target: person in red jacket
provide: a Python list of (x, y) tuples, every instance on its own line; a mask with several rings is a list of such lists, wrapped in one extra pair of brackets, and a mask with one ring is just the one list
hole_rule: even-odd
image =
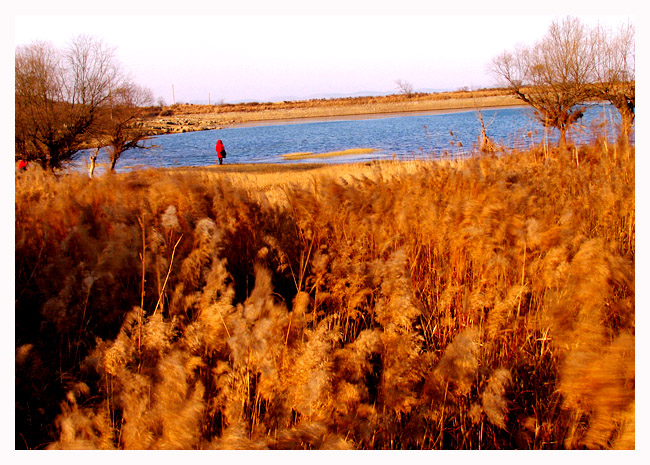
[(221, 140), (218, 140), (216, 144), (215, 150), (216, 150), (218, 157), (218, 159), (220, 166), (223, 162), (223, 158), (226, 158), (226, 152), (223, 144)]
[(22, 160), (20, 160), (18, 164), (18, 169), (21, 170), (26, 170), (28, 163), (26, 161)]

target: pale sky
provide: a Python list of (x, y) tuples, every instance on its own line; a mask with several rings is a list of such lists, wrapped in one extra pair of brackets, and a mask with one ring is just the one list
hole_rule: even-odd
[(362, 91), (392, 92), (397, 90), (395, 80), (407, 81), (416, 89), (448, 89), (488, 87), (496, 84), (486, 68), (492, 57), (520, 43), (530, 43), (542, 37), (553, 20), (570, 14), (580, 17), (585, 23), (615, 25), (634, 20), (633, 11), (622, 2), (618, 10), (610, 5), (602, 9), (599, 2), (543, 2), (547, 7), (525, 10), (510, 2), (491, 2), (489, 11), (479, 0), (461, 1), (454, 7), (430, 6), (439, 2), (389, 1), (330, 1), (325, 5), (317, 2), (249, 1), (192, 3), (185, 7), (180, 2), (116, 0), (107, 7), (89, 7), (82, 1), (28, 2), (14, 6), (13, 27), (14, 46), (42, 39), (62, 48), (79, 34), (90, 34), (115, 49), (116, 58), (136, 82), (151, 89), (156, 99), (161, 96), (168, 104), (175, 102), (207, 103), (222, 100), (229, 102), (245, 100), (272, 101), (288, 98), (303, 98), (332, 93), (351, 94)]

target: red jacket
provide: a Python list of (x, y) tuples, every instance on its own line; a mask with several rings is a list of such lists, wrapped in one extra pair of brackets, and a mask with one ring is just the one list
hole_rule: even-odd
[(27, 165), (27, 162), (23, 161), (25, 160), (20, 160), (18, 164), (18, 169), (26, 169)]
[(221, 153), (224, 149), (224, 146), (221, 140), (218, 140), (216, 144), (215, 149), (217, 153), (219, 158), (223, 157), (222, 156)]

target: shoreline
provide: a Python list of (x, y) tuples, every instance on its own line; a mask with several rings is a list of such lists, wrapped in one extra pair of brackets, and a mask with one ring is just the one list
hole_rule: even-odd
[(147, 131), (148, 135), (157, 135), (229, 128), (285, 124), (293, 124), (337, 120), (354, 120), (448, 113), (488, 109), (497, 109), (526, 106), (516, 97), (498, 92), (493, 92), (486, 95), (461, 95), (457, 93), (441, 94), (431, 94), (396, 100), (390, 100), (386, 98), (370, 99), (355, 99), (348, 101), (306, 101), (234, 106), (212, 106), (178, 105), (170, 107), (173, 111), (167, 116), (151, 116), (140, 121), (141, 127)]
[(379, 119), (406, 116), (415, 116), (428, 115), (449, 114), (475, 111), (477, 110), (497, 110), (520, 107), (528, 107), (528, 104), (521, 104), (486, 106), (474, 108), (465, 107), (429, 110), (414, 110), (396, 111), (381, 113), (365, 113), (341, 115), (296, 117), (264, 120), (255, 120), (239, 123), (234, 123), (219, 129), (243, 127), (248, 127), (297, 124), (328, 121), (338, 121)]

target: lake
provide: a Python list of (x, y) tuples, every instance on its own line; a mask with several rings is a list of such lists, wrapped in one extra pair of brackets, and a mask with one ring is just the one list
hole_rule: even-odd
[[(465, 156), (475, 151), (481, 131), (478, 113), (473, 109), (453, 112), (396, 116), (369, 115), (365, 117), (341, 118), (305, 122), (297, 121), (259, 124), (239, 127), (156, 136), (145, 143), (158, 146), (145, 150), (131, 150), (124, 153), (116, 165), (117, 172), (146, 167), (206, 166), (216, 164), (215, 144), (218, 139), (222, 140), (227, 151), (226, 163), (288, 163), (311, 162), (331, 163), (354, 162), (381, 159), (434, 159), (441, 156)], [(546, 130), (533, 117), (533, 109), (526, 107), (481, 110), (488, 135), (494, 142), (513, 148), (526, 148), (539, 143), (546, 136), (551, 143), (556, 142), (560, 134), (555, 130)], [(604, 128), (609, 139), (614, 139), (615, 125), (621, 121), (618, 113), (611, 104), (593, 104), (588, 106), (583, 117), (568, 135), (572, 140), (585, 141), (592, 139), (596, 127)], [(362, 147), (377, 149), (372, 153), (331, 158), (309, 159), (293, 161), (282, 159), (282, 154), (301, 152), (324, 153)], [(83, 168), (87, 162), (88, 152), (83, 152), (75, 164), (77, 168)], [(107, 163), (106, 154), (101, 151), (97, 163)]]

